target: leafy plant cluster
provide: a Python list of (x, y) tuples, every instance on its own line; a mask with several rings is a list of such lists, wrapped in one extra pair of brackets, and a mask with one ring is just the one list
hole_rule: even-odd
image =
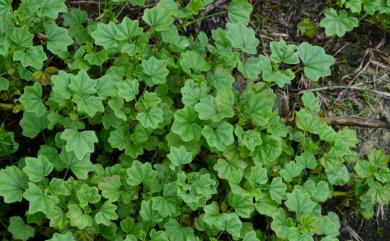
[(359, 21), (365, 18), (370, 22), (374, 23), (386, 29), (390, 27), (390, 0), (338, 0), (337, 4), (340, 10), (333, 8), (329, 8), (324, 11), (325, 17), (321, 20), (320, 25), (321, 27), (325, 28), (325, 32), (326, 36), (336, 36), (341, 37), (358, 26), (359, 25)]
[[(294, 123), (287, 124), (279, 115), (272, 86), (282, 87), (295, 81), (297, 75), (303, 75), (313, 82), (331, 74), (330, 68), (336, 61), (321, 48), (305, 42), (299, 45), (289, 44), (282, 40), (270, 44), (270, 56), (257, 55), (258, 40), (253, 29), (248, 24), (252, 7), (246, 0), (234, 0), (229, 3), (226, 26), (214, 29), (209, 36), (202, 32), (196, 36), (185, 36), (182, 29), (213, 1), (191, 0), (185, 7), (172, 0), (164, 0), (144, 10), (141, 20), (133, 20), (127, 17), (98, 22), (91, 21), (84, 10), (66, 8), (63, 0), (23, 1), (14, 11), (9, 0), (0, 0), (0, 12), (5, 24), (0, 29), (2, 46), (1, 59), (5, 71), (2, 80), (10, 93), (21, 84), (26, 85), (19, 99), (23, 114), (20, 124), (23, 136), (42, 142), (36, 155), (23, 157), (16, 163), (0, 169), (0, 195), (9, 209), (26, 204), (27, 209), (2, 221), (8, 227), (3, 237), (26, 241), (33, 237), (55, 241), (66, 240), (150, 240), (154, 241), (243, 240), (336, 241), (341, 226), (337, 214), (324, 207), (345, 196), (354, 200), (366, 218), (373, 217), (375, 205), (387, 205), (390, 199), (390, 181), (389, 158), (382, 149), (373, 151), (365, 161), (353, 150), (358, 142), (355, 132), (349, 129), (335, 130), (319, 117), (320, 103), (311, 92), (302, 96), (303, 107), (297, 112)], [(16, 149), (12, 135), (2, 130), (0, 137), (9, 154)]]

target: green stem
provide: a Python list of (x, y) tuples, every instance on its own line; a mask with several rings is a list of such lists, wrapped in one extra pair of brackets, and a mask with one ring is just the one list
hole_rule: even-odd
[(350, 196), (351, 194), (351, 192), (338, 191), (334, 191), (332, 194), (332, 196), (337, 197), (341, 197)]
[(13, 104), (5, 103), (0, 103), (0, 109), (12, 110), (14, 106)]
[(188, 22), (183, 24), (181, 27), (186, 27), (193, 24), (194, 23), (208, 18), (219, 15), (226, 13), (226, 11), (223, 11), (215, 13), (209, 15), (203, 16)]

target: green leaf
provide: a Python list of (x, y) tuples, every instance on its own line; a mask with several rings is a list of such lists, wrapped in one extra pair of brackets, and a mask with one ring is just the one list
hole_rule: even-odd
[(256, 54), (257, 52), (257, 47), (259, 44), (259, 40), (255, 37), (255, 33), (254, 30), (246, 26), (242, 23), (228, 23), (227, 26), (226, 36), (230, 41), (232, 45), (233, 48), (236, 48), (248, 54)]
[(241, 182), (243, 175), (243, 171), (236, 165), (232, 163), (222, 159), (218, 159), (216, 164), (214, 165), (213, 169), (218, 172), (218, 177), (222, 179), (228, 180), (230, 183), (234, 184), (238, 184)]
[(95, 152), (94, 151), (94, 143), (98, 143), (98, 140), (94, 131), (85, 131), (79, 132), (78, 130), (70, 129), (65, 129), (62, 133), (60, 138), (66, 141), (66, 147), (65, 147), (67, 152), (73, 152), (78, 159), (78, 160), (82, 160), (87, 154)]
[(171, 161), (170, 168), (174, 171), (176, 167), (190, 163), (192, 160), (192, 153), (187, 151), (185, 147), (183, 146), (178, 147), (180, 148), (172, 147), (170, 148), (170, 152), (167, 156), (170, 161)]
[(89, 97), (84, 96), (74, 95), (73, 98), (73, 102), (77, 105), (77, 109), (79, 113), (86, 113), (89, 117), (93, 117), (96, 113), (100, 112), (104, 112), (104, 108), (101, 97), (91, 96), (87, 96)]
[(116, 38), (116, 27), (114, 23), (110, 21), (110, 22), (106, 24), (102, 23), (97, 23), (97, 26), (95, 31), (91, 33), (96, 45), (102, 46), (106, 49), (113, 48), (117, 47), (118, 45)]
[(286, 182), (291, 182), (294, 177), (296, 177), (300, 176), (303, 169), (303, 166), (293, 161), (290, 161), (284, 165), (284, 168), (279, 171), (280, 177), (281, 175)]
[(256, 210), (261, 214), (264, 215), (271, 217), (276, 212), (279, 205), (274, 201), (271, 199), (269, 194), (264, 192), (265, 193), (261, 193), (256, 199), (257, 199), (255, 205)]
[(259, 238), (258, 239), (255, 231), (249, 231), (251, 232), (247, 232), (244, 236), (243, 241), (262, 241)]
[(253, 9), (252, 5), (246, 0), (232, 0), (229, 5), (228, 8), (228, 13), (229, 19), (231, 23), (242, 23), (246, 24), (249, 22), (251, 13)]
[(239, 142), (240, 146), (244, 146), (249, 150), (252, 152), (255, 151), (255, 148), (262, 143), (261, 135), (258, 131), (252, 130), (248, 130), (243, 133), (242, 138)]
[(152, 222), (157, 223), (162, 221), (163, 220), (159, 213), (153, 209), (153, 205), (152, 200), (142, 200), (141, 204), (141, 208), (139, 212), (140, 215), (142, 219), (148, 222)]
[(98, 188), (94, 186), (92, 186), (92, 187), (87, 184), (82, 184), (81, 187), (79, 187), (76, 193), (77, 198), (79, 202), (79, 206), (82, 208), (86, 208), (90, 202), (92, 204), (96, 204), (101, 200), (101, 196), (99, 194)]
[(61, 57), (63, 57), (65, 52), (66, 55), (67, 53), (67, 47), (74, 43), (73, 42), (72, 38), (68, 35), (68, 30), (64, 28), (60, 27), (59, 28), (56, 24), (52, 23), (47, 25), (46, 26), (47, 43), (47, 49), (51, 51), (53, 53)]
[(127, 183), (131, 186), (136, 186), (142, 184), (140, 183), (145, 183), (147, 184), (153, 181), (156, 177), (156, 171), (154, 171), (150, 163), (142, 163), (137, 160), (135, 160), (130, 168), (127, 169)]
[(66, 152), (65, 150), (60, 154), (60, 158), (63, 164), (64, 164), (64, 168), (69, 168), (78, 179), (87, 179), (88, 177), (88, 172), (92, 171), (93, 167), (93, 165), (90, 161), (90, 157), (89, 155), (85, 155), (83, 159), (79, 160), (73, 152)]
[(316, 113), (320, 112), (320, 104), (318, 100), (315, 95), (311, 92), (307, 92), (303, 94), (302, 99), (303, 102), (305, 107), (306, 108), (315, 113)]
[(99, 188), (102, 192), (102, 196), (112, 202), (118, 201), (120, 196), (121, 196), (121, 188), (122, 184), (121, 183), (121, 179), (119, 175), (114, 175), (112, 176), (108, 176), (103, 178), (103, 179), (98, 185)]
[(297, 27), (299, 31), (299, 36), (302, 36), (311, 39), (313, 39), (316, 34), (317, 30), (317, 25), (311, 21), (312, 20), (308, 18), (304, 18), (303, 20), (298, 23)]
[(19, 48), (28, 48), (33, 46), (33, 42), (32, 41), (34, 37), (34, 34), (30, 33), (27, 26), (24, 26), (19, 28), (17, 27), (13, 28), (13, 30), (9, 37), (10, 37), (11, 41)]
[(189, 79), (185, 81), (184, 87), (181, 88), (182, 100), (183, 104), (186, 106), (193, 106), (200, 102), (201, 98), (206, 96), (207, 92), (207, 87), (203, 82), (200, 84), (195, 84), (193, 79)]
[(11, 13), (12, 7), (12, 1), (10, 0), (1, 0), (0, 3), (0, 16), (6, 16)]
[(281, 155), (282, 151), (282, 141), (280, 137), (272, 135), (267, 135), (262, 137), (262, 144), (256, 148), (257, 153), (260, 160), (269, 164), (272, 164)]
[(153, 56), (147, 60), (142, 60), (142, 65), (143, 71), (146, 75), (146, 79), (145, 80), (148, 85), (154, 85), (152, 84), (158, 85), (166, 82), (166, 78), (169, 73), (168, 69), (166, 68), (167, 62), (166, 60), (159, 60)]
[(146, 9), (142, 18), (153, 30), (160, 31), (168, 30), (171, 25), (172, 23), (173, 25), (173, 19), (169, 13), (168, 11), (161, 7), (153, 7), (155, 8)]
[(13, 60), (16, 61), (20, 61), (23, 67), (28, 67), (30, 66), (36, 69), (40, 70), (43, 66), (43, 62), (47, 59), (47, 56), (43, 50), (42, 46), (31, 46), (33, 47), (29, 47), (26, 51), (21, 51), (19, 50), (13, 53)]
[(274, 177), (271, 182), (269, 191), (271, 199), (278, 203), (279, 204), (281, 204), (282, 203), (280, 202), (286, 198), (286, 193), (287, 187), (285, 183), (283, 182), (281, 177)]
[(9, 80), (3, 77), (0, 77), (0, 91), (4, 90), (8, 90), (9, 88)]
[(329, 212), (327, 216), (323, 216), (320, 221), (317, 228), (318, 229), (317, 233), (320, 235), (326, 235), (329, 237), (335, 237), (335, 238), (339, 235), (340, 223), (339, 218), (337, 214), (333, 212)]
[(253, 124), (257, 126), (263, 126), (267, 124), (271, 118), (272, 114), (272, 110), (274, 101), (274, 95), (271, 89), (267, 89), (255, 94), (250, 94), (246, 99), (246, 108), (244, 108), (244, 112), (249, 116), (252, 121)]
[(27, 112), (31, 112), (36, 114), (36, 116), (40, 117), (44, 115), (46, 113), (46, 109), (45, 105), (42, 100), (42, 89), (41, 85), (37, 82), (35, 82), (33, 86), (26, 86), (24, 89), (24, 93), (20, 96), (19, 100), (20, 102), (24, 107)]
[(262, 166), (257, 163), (251, 169), (249, 180), (250, 184), (254, 187), (256, 187), (259, 185), (263, 185), (267, 183), (268, 179), (267, 173), (267, 169), (262, 167)]
[(23, 169), (23, 170), (28, 176), (30, 181), (34, 182), (38, 182), (41, 181), (52, 172), (53, 168), (53, 166), (45, 156), (41, 155), (40, 155), (36, 158), (26, 157), (25, 161), (26, 165)]
[(242, 223), (237, 214), (235, 213), (223, 213), (221, 216), (221, 221), (217, 224), (219, 229), (227, 231), (230, 234), (234, 237), (240, 237), (240, 233), (242, 228)]
[(109, 201), (105, 201), (99, 209), (95, 216), (95, 220), (97, 224), (102, 224), (108, 226), (110, 225), (111, 221), (111, 220), (115, 220), (119, 217), (118, 216), (116, 212), (117, 206), (113, 204)]
[(29, 238), (33, 238), (35, 236), (35, 232), (34, 228), (24, 222), (24, 221), (21, 217), (17, 216), (14, 216), (9, 218), (9, 223), (10, 223), (7, 230), (12, 234), (12, 238), (15, 240), (21, 240), (25, 241), (29, 239)]
[(135, 98), (139, 91), (139, 84), (138, 80), (134, 80), (121, 82), (116, 84), (116, 88), (119, 90), (117, 92), (118, 96), (119, 96), (123, 98), (128, 102), (132, 101)]
[(24, 190), (29, 186), (27, 185), (28, 179), (27, 175), (23, 173), (20, 169), (15, 166), (9, 166), (5, 168), (0, 170), (0, 196), (4, 197), (4, 202), (7, 203), (20, 202), (22, 199), (22, 197)]
[(139, 21), (137, 20), (132, 20), (127, 17), (124, 17), (121, 22), (120, 24), (116, 25), (115, 31), (116, 30), (115, 38), (120, 41), (130, 40), (142, 34), (143, 34), (143, 29), (139, 27)]
[(274, 63), (297, 64), (299, 63), (299, 59), (297, 51), (297, 46), (293, 44), (286, 44), (286, 42), (282, 39), (280, 39), (279, 42), (271, 42), (270, 44), (271, 52), (272, 50), (271, 61)]
[(356, 17), (352, 17), (348, 15), (347, 11), (343, 10), (337, 12), (335, 9), (331, 8), (324, 11), (325, 16), (326, 17), (321, 20), (320, 25), (321, 27), (325, 28), (325, 33), (327, 37), (338, 35), (336, 36), (341, 37), (345, 35), (345, 33), (350, 31), (359, 25), (359, 21)]
[(48, 241), (77, 241), (74, 238), (73, 234), (69, 231), (63, 234), (55, 233), (54, 234), (51, 239), (47, 240)]
[(165, 217), (177, 215), (178, 211), (178, 209), (175, 203), (173, 202), (168, 201), (166, 198), (160, 196), (156, 196), (151, 199), (152, 201), (152, 209), (158, 212), (161, 216), (165, 218)]
[(89, 53), (84, 56), (84, 59), (89, 63), (87, 64), (93, 65), (100, 66), (109, 59), (109, 57), (107, 53), (107, 51), (103, 50), (102, 51)]
[(46, 114), (39, 117), (35, 113), (29, 112), (23, 112), (23, 117), (19, 123), (23, 130), (22, 135), (31, 138), (35, 138), (39, 133), (48, 127), (48, 120), (46, 116)]
[(317, 162), (314, 156), (314, 155), (304, 152), (304, 153), (300, 155), (295, 157), (295, 159), (297, 163), (298, 164), (305, 168), (311, 169), (315, 169), (317, 165)]
[(23, 197), (27, 200), (29, 201), (29, 207), (28, 212), (29, 214), (33, 214), (39, 212), (41, 212), (47, 215), (51, 212), (52, 212), (55, 207), (55, 205), (59, 203), (59, 201), (58, 197), (47, 194), (48, 193), (35, 184), (29, 181), (28, 185), (28, 189), (24, 192)]
[(310, 80), (314, 81), (318, 81), (322, 77), (329, 76), (331, 73), (330, 68), (335, 62), (335, 58), (331, 56), (326, 54), (323, 48), (317, 46), (313, 46), (306, 42), (303, 43), (298, 46), (298, 54), (304, 65), (304, 73), (306, 77)]
[(42, 6), (40, 10), (40, 15), (46, 17), (53, 18), (51, 19), (55, 19), (57, 18), (59, 13), (67, 12), (67, 7), (64, 0), (43, 0)]
[(204, 72), (209, 71), (211, 67), (207, 61), (205, 60), (203, 56), (196, 51), (192, 50), (188, 50), (182, 53), (181, 52), (181, 57), (179, 62), (181, 67), (184, 72), (190, 75), (192, 74), (192, 70), (194, 72)]
[(384, 150), (385, 149), (373, 149), (368, 156), (368, 160), (373, 164), (378, 167), (383, 168), (387, 168), (390, 161), (390, 155), (387, 155)]
[(308, 179), (304, 184), (304, 186), (305, 190), (309, 192), (314, 200), (320, 202), (324, 202), (331, 197), (331, 191), (327, 182), (323, 181), (322, 180), (316, 183), (311, 179)]
[(83, 96), (96, 93), (97, 92), (95, 86), (96, 88), (97, 81), (90, 78), (88, 74), (85, 70), (80, 70), (76, 76), (70, 76), (70, 83), (68, 87), (80, 96)]
[(136, 116), (136, 118), (141, 124), (144, 128), (147, 128), (156, 129), (161, 122), (163, 122), (163, 113), (162, 109), (157, 107), (154, 107), (149, 110), (150, 111), (144, 112), (138, 112)]
[(188, 227), (184, 227), (179, 224), (175, 219), (169, 219), (169, 221), (164, 224), (164, 227), (168, 236), (170, 240), (181, 241), (197, 240), (195, 238), (194, 231), (192, 228)]
[(238, 215), (243, 218), (250, 218), (251, 214), (254, 210), (254, 208), (253, 197), (249, 195), (238, 195), (233, 193), (229, 193), (228, 198), (228, 202), (230, 206), (234, 208), (235, 212)]
[(234, 138), (233, 133), (234, 127), (229, 123), (224, 121), (220, 123), (216, 129), (212, 129), (209, 125), (205, 125), (202, 130), (202, 134), (205, 138), (209, 146), (217, 149), (220, 151), (224, 151), (226, 147), (226, 146), (230, 145), (234, 143)]
[(259, 75), (261, 72), (262, 71), (260, 63), (260, 59), (257, 57), (250, 57), (244, 62), (239, 61), (237, 69), (243, 74), (243, 76), (249, 80), (257, 80)]
[(232, 88), (224, 88), (218, 90), (216, 97), (208, 95), (200, 99), (200, 103), (196, 104), (194, 108), (199, 114), (199, 119), (204, 120), (211, 120), (215, 122), (218, 122), (225, 118), (230, 118), (234, 116), (234, 111), (233, 107), (234, 103), (234, 96)]
[(276, 211), (272, 216), (272, 218), (271, 229), (276, 233), (277, 237), (288, 240), (292, 240), (293, 237), (299, 235), (298, 231), (296, 227), (294, 227), (294, 224), (292, 220), (286, 213), (283, 208), (280, 208), (276, 210)]
[(179, 135), (182, 140), (186, 142), (193, 141), (197, 141), (200, 139), (202, 130), (200, 125), (197, 122), (197, 114), (192, 107), (186, 106), (188, 107), (178, 110), (174, 113), (174, 121), (171, 128), (171, 131), (176, 134)]
[(75, 227), (76, 227), (81, 230), (85, 229), (87, 227), (91, 227), (92, 225), (92, 218), (90, 215), (86, 214), (84, 214), (77, 204), (69, 204), (68, 207), (68, 211), (66, 215), (67, 218), (69, 218), (70, 226)]
[(286, 207), (287, 206), (288, 210), (292, 212), (296, 212), (298, 214), (307, 213), (311, 213), (315, 207), (315, 203), (311, 200), (310, 195), (300, 190), (295, 188), (292, 192), (287, 194), (287, 199), (285, 202)]

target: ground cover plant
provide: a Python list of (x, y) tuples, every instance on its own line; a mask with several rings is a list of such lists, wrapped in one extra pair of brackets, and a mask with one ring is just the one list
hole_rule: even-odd
[[(390, 182), (389, 157), (383, 149), (372, 150), (367, 158), (361, 158), (355, 150), (358, 140), (354, 129), (333, 129), (321, 116), (320, 102), (312, 92), (302, 94), (300, 109), (292, 119), (281, 118), (274, 89), (294, 83), (299, 75), (314, 83), (331, 75), (331, 68), (337, 61), (322, 48), (306, 41), (296, 45), (281, 39), (270, 43), (270, 55), (257, 54), (261, 44), (249, 22), (253, 6), (245, 0), (234, 0), (227, 3), (225, 12), (213, 14), (227, 14), (227, 23), (210, 31), (189, 34), (185, 31), (200, 19), (213, 1), (197, 0), (187, 2), (164, 0), (154, 4), (143, 1), (107, 1), (99, 12), (99, 20), (92, 20), (86, 11), (67, 7), (63, 0), (25, 1), (15, 4), (8, 0), (0, 0), (0, 85), (4, 100), (11, 100), (2, 108), (21, 113), (20, 126), (24, 137), (34, 140), (36, 151), (31, 155), (23, 155), (17, 161), (3, 165), (0, 174), (1, 217), (3, 240), (127, 240), (177, 241), (216, 240), (244, 240), (339, 241), (340, 219), (329, 207), (338, 200), (348, 201), (367, 219), (374, 217), (375, 208), (387, 205), (390, 200)], [(21, 151), (13, 133), (0, 126), (0, 156), (8, 156)], [(126, 4), (143, 10), (139, 18), (128, 16), (122, 17), (112, 9)]]

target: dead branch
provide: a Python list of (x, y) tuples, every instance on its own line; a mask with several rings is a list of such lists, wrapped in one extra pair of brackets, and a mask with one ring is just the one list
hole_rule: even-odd
[(353, 86), (326, 86), (328, 87), (323, 87), (311, 89), (303, 90), (298, 92), (299, 96), (300, 95), (306, 92), (314, 92), (327, 90), (342, 89), (349, 89), (361, 91), (370, 91), (379, 95), (383, 96), (387, 98), (390, 98), (390, 93), (388, 92), (379, 91), (375, 90), (370, 90), (370, 89)]
[(340, 117), (325, 117), (325, 121), (330, 125), (335, 126), (351, 126), (367, 128), (381, 128), (390, 129), (390, 123), (377, 119), (369, 120), (362, 118), (358, 117), (346, 116), (342, 116)]

